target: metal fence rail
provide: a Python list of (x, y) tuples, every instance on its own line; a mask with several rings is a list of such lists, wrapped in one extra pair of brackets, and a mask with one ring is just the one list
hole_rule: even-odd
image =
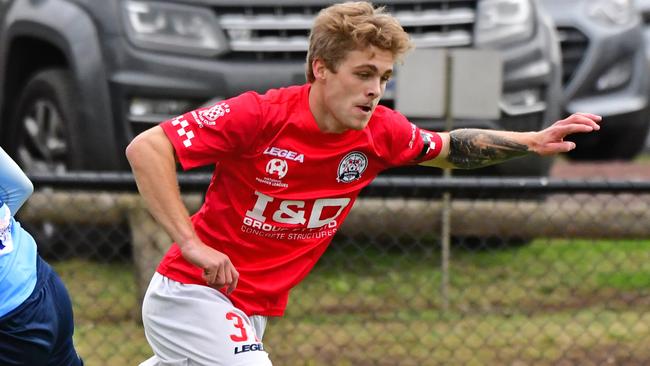
[[(650, 229), (650, 182), (525, 179), (380, 177), (364, 191), (327, 252), (309, 277), (293, 291), (285, 317), (271, 320), (264, 341), (275, 365), (551, 365), (650, 364)], [(41, 251), (64, 279), (74, 301), (77, 327), (75, 341), (87, 365), (133, 365), (150, 355), (139, 320), (140, 297), (161, 255), (170, 246), (169, 238), (148, 215), (130, 174), (89, 172), (55, 176), (30, 176), (38, 189), (19, 214), (19, 220), (35, 235)], [(180, 181), (189, 210), (197, 210), (210, 175), (181, 175)], [(442, 212), (449, 210), (450, 249), (448, 258), (441, 254)], [(447, 208), (440, 199), (445, 190), (453, 197)]]

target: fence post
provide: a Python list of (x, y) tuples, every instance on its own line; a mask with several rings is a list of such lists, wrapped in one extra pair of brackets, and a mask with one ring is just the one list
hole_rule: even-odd
[[(441, 235), (441, 286), (442, 306), (444, 311), (447, 311), (449, 307), (449, 268), (451, 237), (451, 192), (445, 191), (442, 198)], [(445, 58), (446, 62), (445, 85), (445, 102), (444, 106), (445, 126), (445, 131), (451, 131), (453, 128), (453, 115), (451, 95), (452, 95), (452, 82), (451, 77), (453, 70), (452, 60), (450, 54), (446, 51)], [(453, 175), (451, 169), (443, 169), (443, 177), (449, 178)]]
[[(135, 266), (134, 270), (139, 304), (141, 304), (145, 293), (151, 278), (164, 254), (171, 244), (171, 240), (169, 236), (158, 224), (143, 205), (140, 207), (134, 208), (128, 211), (128, 220), (132, 236), (132, 242), (133, 258)], [(138, 308), (138, 314), (140, 315), (141, 308)]]
[[(150, 214), (142, 198), (138, 196), (136, 200), (129, 200), (128, 205), (127, 215), (132, 237), (132, 247), (136, 285), (139, 303), (141, 304), (152, 276), (155, 272), (160, 261), (172, 244), (172, 240), (166, 232)], [(186, 194), (181, 196), (189, 212), (194, 212), (198, 210), (202, 203), (202, 195), (198, 194)], [(142, 310), (139, 308), (138, 313)]]

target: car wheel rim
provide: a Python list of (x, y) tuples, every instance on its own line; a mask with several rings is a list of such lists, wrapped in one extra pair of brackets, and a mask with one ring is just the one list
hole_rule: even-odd
[(65, 136), (65, 131), (63, 119), (58, 109), (52, 101), (47, 99), (37, 99), (31, 105), (22, 119), (22, 123), (24, 127), (24, 137), (21, 144), (17, 150), (18, 158), (22, 164), (25, 171), (30, 172), (51, 172), (58, 173), (65, 172), (67, 168), (68, 145)]

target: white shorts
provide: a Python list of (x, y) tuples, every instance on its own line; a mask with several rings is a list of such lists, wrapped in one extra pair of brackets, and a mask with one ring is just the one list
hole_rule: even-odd
[(262, 316), (253, 316), (249, 318), (244, 312), (234, 306), (227, 297), (215, 289), (205, 286), (183, 284), (155, 272), (145, 295), (142, 312), (145, 334), (155, 356), (144, 362), (139, 366), (214, 366), (218, 365), (233, 366), (271, 366), (271, 361), (261, 342), (267, 318)]

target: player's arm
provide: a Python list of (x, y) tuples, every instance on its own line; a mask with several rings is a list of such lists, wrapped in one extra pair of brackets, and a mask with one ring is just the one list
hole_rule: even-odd
[(218, 288), (228, 285), (228, 292), (232, 292), (237, 284), (238, 274), (228, 257), (224, 254), (209, 247), (202, 242), (196, 233), (191, 222), (189, 212), (182, 201), (177, 181), (175, 154), (173, 146), (160, 126), (156, 126), (138, 135), (129, 145), (126, 150), (126, 155), (132, 169), (139, 191), (153, 216), (163, 227), (180, 248), (184, 258), (204, 270), (204, 278), (208, 285)]
[(8, 154), (4, 150), (0, 148), (0, 204), (5, 203), (9, 208), (13, 216), (33, 192), (33, 186), (31, 182), (22, 170)]
[(565, 136), (575, 133), (586, 133), (599, 129), (600, 116), (584, 113), (577, 113), (556, 122), (544, 130), (533, 132), (520, 132), (474, 129), (461, 129), (439, 134), (443, 145), (440, 153), (436, 158), (420, 163), (422, 165), (448, 168), (473, 169), (495, 164), (534, 153), (543, 156), (566, 152), (575, 148), (575, 143), (568, 141), (564, 141)]

